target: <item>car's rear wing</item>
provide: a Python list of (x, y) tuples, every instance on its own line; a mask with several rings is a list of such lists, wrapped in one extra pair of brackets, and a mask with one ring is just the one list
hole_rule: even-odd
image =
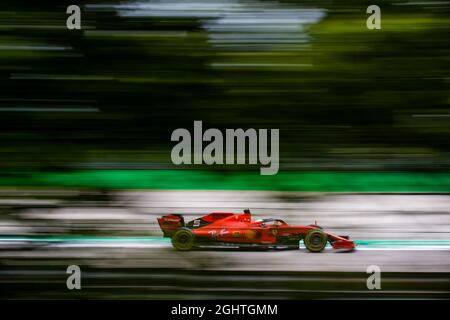
[(164, 237), (170, 237), (180, 228), (184, 227), (185, 225), (184, 217), (182, 215), (178, 214), (169, 214), (157, 219), (160, 227), (164, 235)]

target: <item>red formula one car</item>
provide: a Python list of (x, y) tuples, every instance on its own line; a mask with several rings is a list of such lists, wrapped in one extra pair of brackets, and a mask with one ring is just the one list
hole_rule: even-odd
[(297, 226), (291, 226), (279, 219), (265, 219), (253, 221), (249, 210), (244, 210), (243, 214), (224, 213), (220, 212), (211, 213), (195, 220), (185, 223), (183, 216), (176, 214), (170, 214), (157, 219), (165, 237), (171, 237), (173, 246), (178, 250), (184, 251), (202, 247), (209, 247), (268, 248), (299, 248), (299, 243), (302, 239), (305, 246), (310, 252), (319, 252), (323, 250), (328, 242), (336, 249), (354, 249), (356, 245), (348, 236), (339, 236), (325, 231), (317, 225)]

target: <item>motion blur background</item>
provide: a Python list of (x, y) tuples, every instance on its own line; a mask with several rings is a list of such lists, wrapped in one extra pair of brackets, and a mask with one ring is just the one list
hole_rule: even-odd
[[(410, 1), (394, 0), (360, 1), (241, 0), (40, 1), (5, 1), (0, 4), (0, 279), (1, 298), (215, 298), (219, 297), (320, 298), (355, 297), (450, 298), (450, 159), (449, 148), (450, 110), (450, 1)], [(294, 224), (308, 224), (315, 221), (338, 234), (346, 233), (358, 241), (358, 251), (350, 254), (325, 253), (317, 255), (303, 251), (262, 252), (208, 251), (181, 253), (174, 251), (158, 229), (155, 217), (169, 213), (184, 213), (187, 219), (214, 211), (238, 212), (249, 207), (257, 218), (275, 216)], [(259, 166), (174, 166), (170, 160), (172, 130), (180, 128), (192, 129), (194, 120), (202, 120), (204, 128), (280, 128), (280, 172), (274, 176), (259, 176)], [(385, 272), (382, 291), (367, 291), (365, 270), (375, 263)], [(82, 291), (67, 291), (65, 270), (69, 264), (78, 264), (83, 271)], [(81, 6), (81, 30), (66, 29), (66, 7), (72, 3)], [(366, 8), (373, 3), (381, 7), (381, 30), (366, 29)]]

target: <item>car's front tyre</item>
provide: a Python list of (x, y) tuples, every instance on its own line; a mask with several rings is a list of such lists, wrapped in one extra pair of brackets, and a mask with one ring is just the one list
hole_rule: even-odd
[(321, 252), (326, 246), (328, 239), (328, 237), (322, 230), (318, 229), (311, 229), (307, 234), (304, 239), (304, 243), (306, 248), (311, 252)]

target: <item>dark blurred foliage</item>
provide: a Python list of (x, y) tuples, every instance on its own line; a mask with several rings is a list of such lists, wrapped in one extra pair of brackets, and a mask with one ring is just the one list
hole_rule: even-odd
[[(205, 127), (228, 128), (280, 128), (281, 166), (301, 168), (307, 165), (314, 168), (347, 164), (354, 168), (366, 163), (371, 168), (422, 169), (448, 169), (449, 161), (450, 17), (450, 2), (412, 4), (404, 0), (376, 1), (382, 10), (382, 30), (367, 30), (366, 23), (368, 1), (213, 1), (224, 6), (241, 5), (219, 11), (214, 8), (192, 13), (200, 1), (143, 1), (139, 3), (166, 5), (164, 10), (123, 7), (137, 4), (133, 1), (76, 1), (82, 8), (82, 30), (66, 30), (66, 2), (45, 2), (1, 1), (0, 17), (0, 168), (41, 169), (103, 163), (160, 163), (170, 166), (171, 132), (178, 127), (192, 129), (194, 120), (203, 120)], [(235, 18), (247, 19), (242, 26)], [(181, 2), (186, 8), (176, 9)]]

